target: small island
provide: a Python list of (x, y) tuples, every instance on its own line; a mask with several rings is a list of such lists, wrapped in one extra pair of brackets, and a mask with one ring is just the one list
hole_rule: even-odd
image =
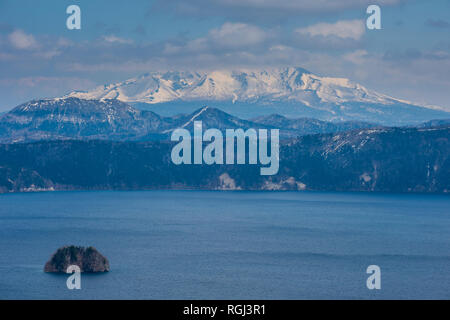
[(60, 248), (56, 251), (45, 265), (44, 272), (57, 273), (66, 273), (67, 268), (71, 265), (76, 265), (80, 268), (81, 272), (88, 273), (95, 273), (108, 272), (110, 269), (108, 260), (92, 246), (88, 247), (75, 246), (71, 245)]

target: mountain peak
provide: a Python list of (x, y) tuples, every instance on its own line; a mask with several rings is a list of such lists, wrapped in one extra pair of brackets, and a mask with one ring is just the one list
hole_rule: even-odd
[(376, 122), (387, 125), (415, 124), (433, 119), (449, 118), (450, 114), (442, 110), (432, 109), (378, 93), (348, 79), (342, 78), (319, 76), (299, 67), (289, 67), (285, 68), (251, 69), (199, 71), (183, 71), (151, 72), (122, 82), (101, 86), (86, 92), (73, 91), (63, 98), (74, 97), (84, 99), (95, 99), (103, 101), (110, 99), (115, 99), (129, 103), (139, 103), (159, 113), (157, 108), (167, 105), (179, 108), (188, 105), (207, 105), (232, 106), (226, 111), (242, 115), (244, 110), (254, 110), (246, 117), (253, 117), (275, 112), (293, 118), (305, 117), (328, 121), (357, 121)]
[(179, 100), (184, 101), (225, 101), (238, 102), (259, 101), (268, 102), (291, 101), (303, 103), (309, 105), (315, 102), (333, 102), (337, 103), (346, 101), (377, 102), (388, 103), (391, 99), (386, 96), (369, 91), (362, 86), (343, 78), (320, 77), (300, 67), (288, 67), (284, 68), (221, 70), (214, 70), (206, 72), (180, 71), (156, 72), (146, 73), (138, 77), (129, 79), (118, 83), (101, 86), (89, 91), (84, 92), (76, 91), (70, 93), (65, 97), (76, 97), (86, 99), (116, 99), (126, 102), (139, 102), (153, 104)]
[(194, 113), (190, 119), (180, 127), (183, 128), (184, 128), (188, 126), (198, 119), (201, 115), (209, 109), (209, 107), (208, 106), (204, 106), (196, 111)]

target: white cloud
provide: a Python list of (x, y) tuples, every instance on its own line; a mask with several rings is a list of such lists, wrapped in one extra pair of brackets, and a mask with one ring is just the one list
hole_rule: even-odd
[(104, 36), (103, 39), (105, 42), (112, 43), (125, 44), (129, 44), (133, 43), (133, 41), (129, 39), (122, 38), (112, 35), (107, 35), (109, 36)]
[(210, 30), (206, 36), (189, 41), (183, 46), (174, 46), (170, 44), (165, 46), (165, 53), (171, 54), (179, 52), (182, 50), (186, 50), (190, 52), (210, 51), (228, 49), (234, 50), (237, 49), (243, 49), (256, 46), (264, 42), (268, 38), (268, 34), (262, 29), (253, 25), (242, 23), (233, 23), (227, 22), (218, 28)]
[(13, 46), (17, 49), (32, 49), (38, 47), (37, 42), (33, 36), (34, 35), (28, 34), (27, 34), (21, 30), (16, 30), (9, 34), (8, 38), (12, 46)]
[(164, 53), (169, 54), (173, 54), (191, 52), (201, 52), (208, 53), (227, 50), (235, 51), (236, 49), (243, 50), (251, 48), (255, 48), (259, 45), (263, 44), (269, 37), (271, 33), (253, 25), (242, 23), (233, 23), (227, 22), (218, 28), (211, 29), (206, 36), (191, 40), (181, 45), (177, 44), (166, 43), (164, 47)]
[(296, 29), (296, 33), (305, 34), (315, 37), (316, 36), (333, 36), (345, 39), (348, 38), (358, 40), (364, 35), (365, 31), (365, 26), (363, 20), (341, 20), (334, 23), (320, 23), (316, 24), (303, 28)]
[(247, 24), (241, 23), (231, 23), (227, 22), (218, 29), (214, 29), (210, 31), (209, 36), (211, 40), (217, 43), (228, 47), (241, 46), (254, 45), (258, 44), (262, 42), (266, 39), (266, 35), (263, 30), (255, 26)]
[(366, 59), (368, 55), (368, 52), (365, 50), (357, 50), (343, 55), (343, 59), (357, 65), (361, 65), (365, 63), (366, 63)]

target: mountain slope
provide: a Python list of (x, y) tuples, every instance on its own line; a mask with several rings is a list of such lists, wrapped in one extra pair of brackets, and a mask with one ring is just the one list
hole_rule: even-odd
[(83, 100), (75, 98), (55, 99), (35, 100), (21, 105), (0, 117), (0, 141), (14, 142), (31, 141), (50, 139), (81, 139), (85, 138), (96, 139), (133, 139), (146, 136), (148, 133), (155, 132), (163, 125), (163, 119), (152, 112), (138, 110), (118, 100)]
[(266, 115), (273, 112), (297, 118), (302, 117), (316, 118), (327, 121), (360, 121), (373, 122), (389, 125), (400, 125), (413, 124), (433, 119), (450, 118), (450, 113), (425, 107), (377, 93), (347, 79), (317, 76), (301, 68), (280, 68), (265, 70), (220, 70), (208, 72), (182, 72), (150, 73), (118, 83), (101, 86), (87, 92), (75, 91), (70, 93), (65, 97), (75, 97), (85, 99), (116, 99), (126, 102), (150, 105), (153, 111), (173, 106), (185, 107), (185, 112), (191, 111), (192, 102), (214, 106), (227, 106), (227, 111), (237, 115), (254, 116)]
[(336, 123), (331, 123), (310, 119), (303, 119), (295, 120), (285, 119), (285, 122), (301, 122), (302, 126), (289, 126), (282, 123), (272, 123), (269, 119), (261, 118), (254, 121), (244, 120), (215, 108), (207, 107), (200, 108), (189, 114), (183, 114), (172, 117), (162, 117), (152, 112), (139, 110), (120, 101), (107, 99), (101, 100), (86, 100), (73, 98), (35, 100), (21, 105), (0, 117), (0, 143), (26, 142), (43, 140), (74, 139), (91, 139), (128, 141), (159, 140), (168, 140), (173, 129), (180, 128), (186, 128), (192, 132), (194, 121), (202, 121), (204, 128), (216, 128), (220, 130), (240, 128), (244, 129), (253, 128), (280, 129), (281, 138), (290, 138), (305, 134), (335, 132), (349, 129), (373, 127), (373, 125), (366, 123), (356, 123), (352, 125)]
[(450, 189), (450, 126), (430, 129), (398, 128), (366, 129), (334, 134), (308, 135), (281, 145), (279, 173), (273, 176), (260, 176), (259, 165), (174, 165), (169, 158), (173, 144), (165, 142), (62, 141), (45, 141), (28, 144), (0, 145), (0, 192), (11, 192), (45, 190), (78, 190), (109, 189), (114, 190), (135, 189), (190, 189), (293, 190), (362, 191), (448, 193)]
[(330, 122), (307, 118), (292, 119), (276, 114), (271, 114), (273, 115), (258, 117), (251, 121), (264, 125), (271, 126), (277, 128), (281, 128), (286, 131), (290, 131), (295, 132), (299, 135), (322, 133), (330, 133), (365, 128), (375, 127), (378, 125), (365, 122), (350, 121), (340, 122)]

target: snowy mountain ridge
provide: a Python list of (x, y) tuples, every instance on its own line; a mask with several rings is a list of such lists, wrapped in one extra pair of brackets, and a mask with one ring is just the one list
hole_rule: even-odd
[(243, 69), (239, 70), (220, 70), (208, 72), (156, 72), (150, 73), (118, 83), (101, 86), (88, 91), (74, 91), (65, 96), (86, 99), (117, 99), (124, 102), (139, 102), (153, 104), (168, 102), (176, 100), (188, 101), (205, 100), (219, 101), (268, 103), (275, 102), (298, 102), (308, 106), (326, 103), (338, 104), (348, 102), (354, 102), (388, 104), (401, 103), (412, 104), (409, 102), (394, 98), (368, 90), (364, 87), (345, 78), (322, 77), (315, 75), (304, 69), (291, 67), (262, 70)]

